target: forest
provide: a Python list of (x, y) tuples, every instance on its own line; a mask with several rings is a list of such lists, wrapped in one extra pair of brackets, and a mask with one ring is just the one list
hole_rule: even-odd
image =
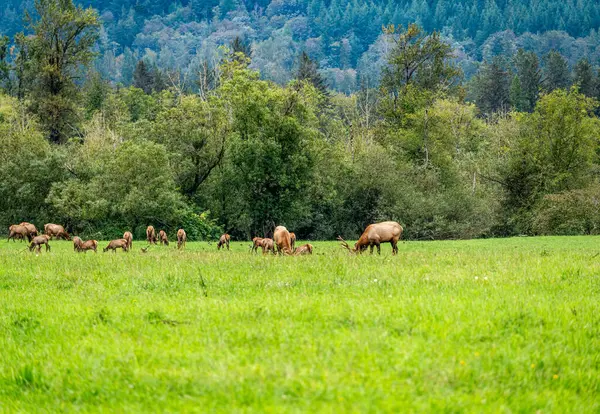
[(140, 239), (149, 223), (172, 231), (184, 226), (191, 240), (215, 239), (223, 230), (240, 239), (266, 235), (281, 223), (304, 239), (355, 238), (369, 222), (395, 219), (405, 227), (405, 239), (422, 240), (545, 234), (595, 234), (600, 231), (599, 120), (600, 79), (597, 64), (598, 5), (593, 2), (480, 2), (451, 4), (442, 0), (430, 2), (248, 1), (99, 1), (74, 4), (72, 0), (8, 1), (3, 12), (0, 45), (0, 224), (59, 222), (75, 233), (101, 238), (119, 237), (127, 227)]

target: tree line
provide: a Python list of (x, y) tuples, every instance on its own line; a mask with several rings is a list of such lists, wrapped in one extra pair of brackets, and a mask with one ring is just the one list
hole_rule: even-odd
[(469, 238), (529, 234), (586, 234), (598, 232), (598, 163), (597, 72), (576, 67), (572, 74), (559, 53), (550, 54), (541, 64), (531, 52), (518, 51), (513, 60), (487, 62), (472, 80), (465, 83), (453, 48), (439, 32), (427, 32), (417, 24), (385, 26), (382, 34), (389, 46), (378, 85), (364, 81), (356, 93), (342, 95), (329, 89), (316, 61), (307, 53), (298, 53), (293, 79), (283, 85), (263, 79), (252, 66), (253, 50), (241, 37), (222, 49), (220, 59), (205, 66), (193, 94), (174, 75), (143, 60), (136, 62), (134, 86), (115, 86), (93, 68), (102, 32), (96, 10), (74, 5), (71, 0), (37, 0), (35, 14), (29, 17), (30, 35), (18, 35), (0, 45), (4, 92), (0, 97), (0, 133), (5, 144), (0, 149), (0, 224), (60, 222), (69, 230), (98, 239), (119, 237), (125, 227), (141, 239), (149, 222), (171, 231), (184, 227), (190, 239), (214, 239), (224, 231), (236, 238), (267, 236), (278, 223), (293, 229), (300, 239), (331, 239), (340, 234), (348, 239), (357, 236), (368, 224), (385, 219), (401, 222), (407, 239)]

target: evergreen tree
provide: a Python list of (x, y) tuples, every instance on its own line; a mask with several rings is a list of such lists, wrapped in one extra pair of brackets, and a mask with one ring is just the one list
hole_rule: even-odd
[(525, 93), (522, 87), (520, 79), (516, 74), (511, 82), (509, 94), (510, 98), (510, 103), (514, 110), (521, 112), (529, 112), (529, 102)]
[(545, 89), (550, 92), (556, 89), (567, 89), (570, 83), (570, 74), (568, 64), (565, 58), (557, 51), (551, 51), (544, 58), (545, 63), (544, 72), (545, 77), (544, 82)]
[(230, 44), (230, 52), (232, 59), (239, 59), (238, 54), (243, 54), (247, 59), (251, 59), (252, 55), (252, 51), (251, 46), (246, 40), (236, 36)]
[(518, 103), (516, 107), (518, 110), (530, 112), (534, 109), (537, 102), (542, 81), (542, 76), (537, 56), (532, 52), (526, 52), (520, 48), (514, 59), (514, 63), (519, 82), (514, 87), (520, 89), (519, 95), (514, 97)]
[(574, 76), (574, 82), (579, 88), (579, 92), (589, 97), (595, 97), (597, 94), (597, 87), (595, 78), (593, 68), (589, 61), (585, 58), (578, 61), (575, 67)]
[(151, 94), (153, 90), (154, 82), (153, 75), (147, 66), (146, 62), (142, 58), (137, 64), (135, 70), (133, 74), (133, 86), (141, 89), (147, 94)]
[(508, 69), (507, 71), (505, 62), (501, 57), (495, 56), (490, 63), (484, 63), (479, 71), (475, 76), (472, 83), (473, 95), (473, 99), (482, 112), (486, 114), (490, 114), (501, 111), (506, 111), (509, 106), (509, 91), (510, 79)]
[(311, 60), (306, 52), (302, 52), (299, 58), (299, 62), (298, 67), (296, 74), (295, 79), (302, 81), (306, 81), (312, 84), (317, 90), (321, 92), (324, 96), (329, 97), (329, 91), (325, 80), (318, 71), (318, 65), (315, 61)]

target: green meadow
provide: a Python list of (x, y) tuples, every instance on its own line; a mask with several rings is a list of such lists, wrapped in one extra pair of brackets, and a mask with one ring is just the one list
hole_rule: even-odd
[(136, 241), (132, 252), (74, 254), (71, 242), (51, 241), (52, 251), (37, 256), (24, 250), (25, 243), (0, 241), (0, 410), (4, 412), (404, 412), (600, 412), (600, 237), (549, 237), (484, 240), (400, 243), (400, 254), (393, 258), (389, 244), (382, 246), (382, 256), (351, 256), (334, 242), (315, 242), (315, 255), (304, 257), (275, 257), (249, 254), (250, 242), (234, 242), (231, 251), (220, 251), (205, 242), (189, 243), (185, 252), (173, 247), (153, 247), (144, 255), (139, 250), (147, 244)]

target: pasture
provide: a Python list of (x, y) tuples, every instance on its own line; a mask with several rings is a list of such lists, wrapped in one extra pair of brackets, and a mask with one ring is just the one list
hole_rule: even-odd
[(600, 404), (600, 237), (550, 237), (491, 240), (399, 243), (399, 256), (392, 258), (389, 244), (382, 245), (382, 255), (352, 257), (335, 242), (314, 242), (315, 255), (302, 257), (264, 257), (247, 253), (251, 242), (232, 242), (230, 251), (217, 252), (215, 243), (189, 242), (186, 251), (175, 251), (174, 247), (152, 247), (146, 255), (139, 252), (147, 243), (134, 240), (133, 252), (74, 254), (71, 242), (51, 241), (52, 253), (37, 255), (22, 251), (26, 244), (0, 241), (0, 411), (231, 412), (403, 412), (407, 411), (496, 412), (599, 412)]

